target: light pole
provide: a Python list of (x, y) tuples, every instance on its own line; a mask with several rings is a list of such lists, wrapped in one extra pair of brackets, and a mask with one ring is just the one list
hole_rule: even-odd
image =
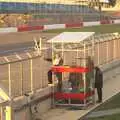
[(102, 7), (100, 1), (101, 0), (97, 0), (99, 11), (100, 15), (100, 19), (101, 21), (102, 13)]

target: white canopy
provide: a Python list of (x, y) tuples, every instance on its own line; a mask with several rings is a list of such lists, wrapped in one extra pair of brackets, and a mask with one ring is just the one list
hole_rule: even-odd
[(83, 41), (93, 35), (95, 32), (64, 32), (60, 34), (49, 40), (47, 41), (50, 43), (81, 43), (79, 42)]

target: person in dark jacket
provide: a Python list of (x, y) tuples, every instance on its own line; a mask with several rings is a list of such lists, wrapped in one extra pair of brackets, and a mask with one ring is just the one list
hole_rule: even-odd
[(97, 103), (98, 101), (98, 103), (102, 102), (102, 95), (103, 81), (103, 74), (99, 67), (95, 67), (95, 88), (97, 89), (98, 99)]

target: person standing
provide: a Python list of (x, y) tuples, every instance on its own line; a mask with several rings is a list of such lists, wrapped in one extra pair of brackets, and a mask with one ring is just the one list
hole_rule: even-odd
[[(63, 60), (60, 55), (61, 54), (56, 54), (54, 59), (53, 62), (54, 67), (55, 66), (59, 66), (63, 65)], [(58, 87), (57, 85), (58, 91), (61, 91), (62, 87), (62, 73), (60, 72), (56, 72), (55, 74), (58, 80)], [(52, 72), (51, 68), (48, 72), (48, 80), (49, 84), (52, 84), (53, 83), (52, 78)], [(52, 62), (52, 58), (51, 60), (48, 60)]]
[(97, 90), (98, 99), (97, 103), (101, 103), (102, 101), (102, 95), (103, 81), (103, 74), (99, 67), (95, 67), (95, 87)]
[[(60, 93), (62, 90), (62, 72), (56, 72), (55, 74), (57, 78), (58, 82), (57, 89)], [(63, 64), (63, 60), (60, 55), (61, 54), (57, 54), (56, 53), (55, 58), (53, 61), (53, 65), (56, 66), (62, 66)]]

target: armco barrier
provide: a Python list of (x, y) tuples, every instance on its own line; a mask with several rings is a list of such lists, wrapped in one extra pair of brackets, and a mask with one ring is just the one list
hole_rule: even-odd
[(119, 24), (120, 23), (120, 19), (116, 19), (118, 20), (103, 20), (99, 21), (87, 22), (74, 23), (60, 24), (45, 25), (37, 26), (21, 26), (17, 27), (5, 28), (0, 28), (0, 33), (16, 32), (23, 32), (27, 31), (40, 30), (45, 30), (56, 29), (60, 29), (64, 28), (62, 29), (69, 28), (79, 28), (89, 26), (96, 26), (101, 25), (105, 24), (103, 25), (107, 24), (105, 25), (110, 24)]
[(100, 21), (95, 21), (91, 22), (83, 22), (83, 26), (95, 26), (100, 25)]
[(57, 29), (65, 28), (65, 24), (54, 24), (50, 25), (44, 25), (44, 30)]
[(79, 23), (75, 23), (71, 24), (65, 24), (65, 28), (72, 28), (76, 27), (77, 28), (78, 27), (80, 27), (78, 28), (83, 27), (83, 22)]
[(114, 24), (119, 24), (120, 23), (120, 19), (116, 19), (118, 20), (114, 20)]
[(0, 28), (0, 33), (9, 33), (14, 32), (18, 32), (18, 28), (14, 27), (11, 27), (7, 28)]
[(20, 32), (23, 31), (21, 32), (25, 31), (40, 30), (45, 30), (56, 29), (60, 29), (64, 28), (62, 29), (69, 28), (79, 28), (87, 26), (96, 26), (104, 24), (119, 24), (120, 23), (120, 19), (116, 20), (103, 20), (99, 21), (87, 22), (73, 23), (59, 24), (46, 25), (40, 26), (34, 26), (32, 27), (28, 26), (24, 28), (25, 27), (20, 28), (22, 27), (18, 27), (18, 32)]
[(44, 26), (21, 26), (17, 28), (17, 31), (20, 32), (28, 31), (37, 30), (43, 30), (44, 28)]
[(102, 20), (101, 19), (100, 24), (113, 24), (115, 22), (112, 20)]

